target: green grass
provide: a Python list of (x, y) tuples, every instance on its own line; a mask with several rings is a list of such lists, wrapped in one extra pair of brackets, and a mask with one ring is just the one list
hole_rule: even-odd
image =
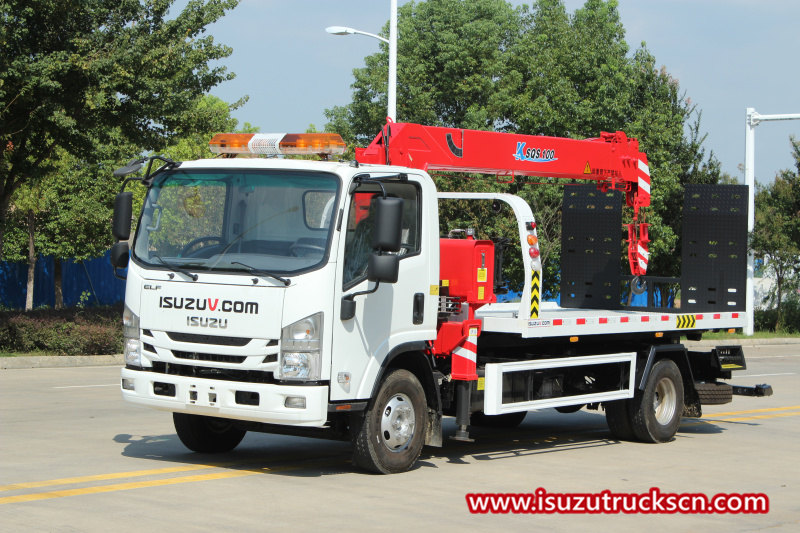
[(720, 332), (708, 332), (703, 334), (703, 340), (732, 339), (747, 339), (751, 338), (756, 339), (787, 338), (800, 338), (800, 333), (793, 333), (778, 331), (779, 332), (769, 331), (757, 331), (751, 336), (747, 336), (740, 332), (736, 333)]

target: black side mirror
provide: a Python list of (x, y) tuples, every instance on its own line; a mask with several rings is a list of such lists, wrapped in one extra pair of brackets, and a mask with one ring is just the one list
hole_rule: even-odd
[(111, 263), (114, 268), (127, 268), (129, 261), (129, 247), (126, 241), (114, 243), (111, 249), (110, 258)]
[(132, 202), (133, 196), (132, 192), (121, 192), (115, 196), (112, 230), (112, 234), (118, 241), (126, 241), (130, 238), (132, 210)]
[(367, 276), (369, 281), (375, 282), (396, 283), (398, 279), (399, 271), (399, 256), (395, 255), (384, 255), (377, 253), (372, 253), (369, 258)]
[(396, 197), (378, 197), (375, 201), (376, 203), (375, 226), (372, 237), (372, 249), (391, 252), (400, 251), (402, 233), (403, 199)]

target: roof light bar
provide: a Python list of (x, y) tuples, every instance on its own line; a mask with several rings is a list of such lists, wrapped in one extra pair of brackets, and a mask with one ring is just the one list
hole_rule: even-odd
[(217, 154), (233, 154), (246, 153), (268, 155), (344, 154), (346, 146), (340, 135), (332, 133), (276, 134), (257, 133), (253, 134), (233, 133), (215, 135), (209, 143), (210, 150)]

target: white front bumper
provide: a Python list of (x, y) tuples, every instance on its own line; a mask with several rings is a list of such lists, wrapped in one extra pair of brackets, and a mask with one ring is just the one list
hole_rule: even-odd
[[(326, 424), (329, 391), (327, 386), (300, 386), (235, 382), (163, 374), (122, 368), (121, 378), (133, 384), (134, 390), (122, 389), (123, 399), (131, 403), (168, 411), (266, 423), (299, 426), (320, 427)], [(259, 394), (259, 405), (244, 405), (236, 402), (236, 391), (255, 393)], [(156, 395), (153, 387), (155, 382), (175, 385), (175, 396)], [(286, 408), (285, 401), (288, 396), (305, 398), (305, 408)]]

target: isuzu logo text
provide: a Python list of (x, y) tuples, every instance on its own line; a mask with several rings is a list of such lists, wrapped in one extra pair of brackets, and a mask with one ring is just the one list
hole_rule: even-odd
[(228, 325), (228, 319), (212, 318), (193, 316), (187, 316), (186, 318), (187, 326), (196, 327), (204, 327), (211, 328), (226, 329)]
[(208, 298), (178, 297), (163, 296), (159, 298), (159, 308), (166, 309), (176, 309), (206, 311), (215, 311), (227, 313), (248, 314), (258, 314), (258, 303), (241, 301), (223, 300)]

